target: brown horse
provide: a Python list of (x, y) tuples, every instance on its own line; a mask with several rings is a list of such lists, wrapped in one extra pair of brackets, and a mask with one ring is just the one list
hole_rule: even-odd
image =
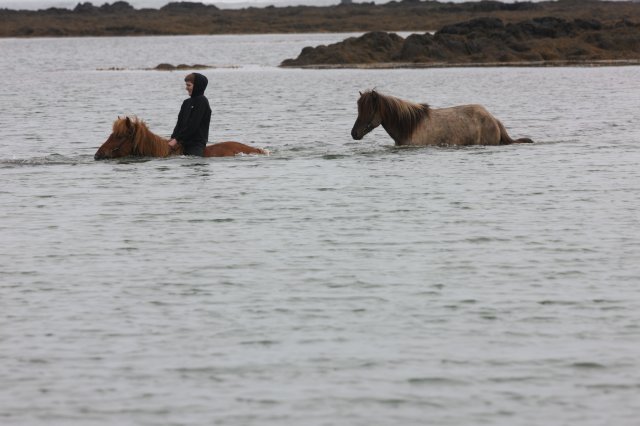
[(501, 122), (494, 117), (481, 105), (464, 105), (447, 108), (433, 109), (426, 104), (419, 104), (380, 94), (373, 90), (361, 93), (358, 102), (358, 116), (351, 132), (353, 139), (359, 140), (381, 124), (397, 145), (411, 145), (415, 146), (430, 145), (499, 145), (517, 143), (532, 143), (532, 139), (524, 138), (514, 140), (507, 133)]
[[(134, 156), (164, 157), (183, 154), (183, 147), (179, 144), (173, 150), (168, 144), (169, 140), (161, 137), (151, 132), (143, 121), (136, 118), (132, 119), (128, 117), (119, 118), (114, 122), (112, 132), (108, 139), (103, 143), (94, 156), (96, 160)], [(205, 146), (204, 157), (218, 157), (233, 156), (239, 154), (269, 154), (266, 150), (249, 146), (238, 142), (228, 141)]]

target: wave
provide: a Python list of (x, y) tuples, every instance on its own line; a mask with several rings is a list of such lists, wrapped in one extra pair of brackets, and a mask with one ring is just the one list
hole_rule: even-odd
[(65, 156), (58, 154), (49, 154), (51, 155), (37, 157), (23, 158), (0, 158), (0, 168), (7, 168), (26, 167), (41, 166), (64, 165), (71, 165), (84, 164), (95, 161), (94, 160), (92, 155)]

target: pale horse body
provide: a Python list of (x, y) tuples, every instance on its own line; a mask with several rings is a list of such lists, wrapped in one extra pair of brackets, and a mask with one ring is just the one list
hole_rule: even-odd
[(439, 146), (454, 145), (462, 146), (469, 145), (499, 145), (517, 143), (532, 143), (530, 138), (511, 139), (501, 122), (491, 115), (483, 106), (475, 104), (457, 106), (445, 108), (431, 108), (426, 104), (420, 104), (406, 101), (390, 96), (380, 94), (375, 91), (362, 92), (358, 102), (358, 116), (351, 132), (353, 138), (359, 140), (381, 124), (398, 146), (416, 146), (435, 145)]

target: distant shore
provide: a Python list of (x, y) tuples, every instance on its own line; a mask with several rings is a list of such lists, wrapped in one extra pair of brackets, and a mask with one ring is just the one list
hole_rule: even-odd
[(583, 61), (577, 60), (551, 61), (532, 61), (510, 62), (470, 62), (466, 63), (462, 62), (454, 63), (443, 62), (425, 63), (413, 63), (409, 62), (399, 63), (390, 62), (378, 63), (342, 64), (320, 64), (299, 66), (295, 68), (308, 69), (411, 69), (434, 68), (472, 68), (511, 67), (589, 67), (626, 66), (636, 66), (640, 65), (640, 59), (635, 60), (609, 60), (591, 61), (587, 60)]
[(597, 19), (606, 24), (624, 20), (640, 22), (640, 2), (609, 2), (586, 0), (565, 0), (534, 3), (530, 2), (502, 3), (495, 1), (456, 3), (442, 3), (434, 1), (406, 0), (377, 5), (372, 3), (350, 3), (346, 0), (345, 4), (322, 7), (301, 6), (234, 9), (220, 9), (215, 6), (191, 2), (170, 3), (159, 9), (136, 9), (124, 1), (95, 6), (90, 3), (79, 3), (73, 10), (56, 8), (35, 11), (0, 9), (0, 37), (71, 37), (96, 36), (188, 35), (341, 32), (395, 31), (420, 33), (438, 30), (444, 26), (480, 17), (496, 17), (507, 23), (516, 22), (538, 17), (551, 16), (567, 19)]
[(297, 58), (283, 60), (281, 67), (323, 67), (327, 68), (344, 67), (404, 68), (480, 66), (561, 66), (634, 65), (640, 63), (640, 23), (622, 20), (612, 24), (606, 24), (595, 19), (587, 20), (578, 19), (570, 20), (554, 17), (540, 17), (513, 23), (505, 23), (496, 17), (482, 17), (446, 26), (434, 33), (412, 34), (405, 38), (395, 33), (381, 32), (370, 32), (358, 37), (350, 37), (338, 43), (303, 48)]

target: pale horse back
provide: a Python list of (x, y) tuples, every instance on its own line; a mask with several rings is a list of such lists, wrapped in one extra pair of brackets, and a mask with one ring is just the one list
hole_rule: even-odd
[(501, 141), (501, 126), (498, 120), (493, 117), (482, 105), (471, 104), (445, 108), (431, 108), (427, 119), (420, 124), (409, 138), (407, 145), (499, 145)]

